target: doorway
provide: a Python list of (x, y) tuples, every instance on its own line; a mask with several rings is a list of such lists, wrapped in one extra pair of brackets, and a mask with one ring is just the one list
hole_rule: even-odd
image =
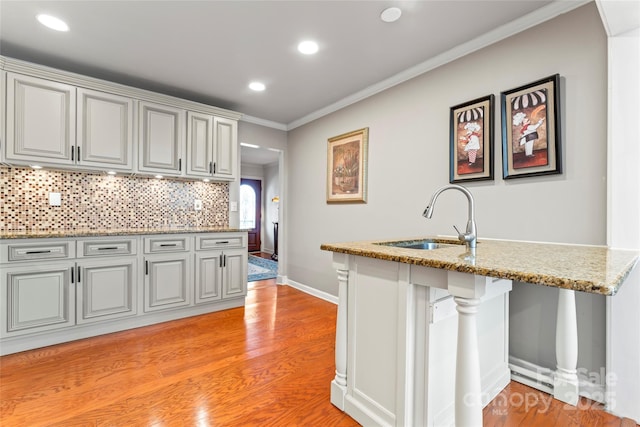
[(262, 184), (260, 180), (242, 178), (240, 188), (240, 228), (248, 230), (248, 252), (257, 252), (261, 250), (261, 223), (262, 201)]

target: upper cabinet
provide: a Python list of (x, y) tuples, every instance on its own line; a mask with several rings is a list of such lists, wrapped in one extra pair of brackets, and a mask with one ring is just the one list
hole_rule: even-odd
[(7, 73), (7, 130), (6, 161), (17, 164), (62, 165), (77, 166), (86, 169), (110, 169), (132, 171), (133, 161), (133, 100), (129, 98), (81, 88), (77, 88), (71, 85), (33, 77)]
[(7, 139), (5, 157), (6, 161), (26, 164), (39, 163), (62, 165), (72, 165), (75, 161), (75, 126), (76, 88), (70, 85), (12, 73), (7, 73), (7, 94), (6, 113)]
[(0, 114), (6, 133), (0, 134), (0, 161), (17, 165), (39, 165), (65, 169), (127, 172), (172, 177), (229, 181), (237, 180), (237, 122), (241, 115), (235, 112), (143, 90), (52, 69), (0, 56), (1, 69)]
[(139, 113), (139, 156), (138, 169), (143, 172), (151, 172), (169, 176), (180, 176), (184, 175), (182, 156), (184, 151), (185, 138), (184, 129), (186, 110), (148, 102), (140, 102)]
[(78, 108), (76, 162), (84, 166), (133, 171), (133, 144), (134, 100), (126, 97), (82, 88), (78, 88), (77, 93)]
[(235, 179), (236, 175), (237, 155), (237, 121), (216, 117), (214, 120), (214, 153), (213, 176), (222, 179)]
[(191, 112), (187, 112), (187, 173), (192, 176), (207, 177), (211, 177), (213, 173), (213, 116), (206, 114)]
[(237, 178), (237, 121), (189, 111), (187, 115), (187, 176), (209, 178), (219, 180), (233, 180)]

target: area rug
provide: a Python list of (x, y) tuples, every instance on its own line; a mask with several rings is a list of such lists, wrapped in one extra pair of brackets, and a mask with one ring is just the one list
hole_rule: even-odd
[(277, 277), (277, 272), (278, 266), (277, 262), (267, 259), (258, 257), (253, 255), (249, 255), (248, 260), (248, 281), (253, 281), (271, 279)]

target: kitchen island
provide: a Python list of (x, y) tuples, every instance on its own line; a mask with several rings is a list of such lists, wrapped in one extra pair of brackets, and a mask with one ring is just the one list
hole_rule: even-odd
[[(514, 280), (559, 288), (558, 320), (556, 334), (557, 369), (554, 376), (554, 397), (575, 405), (578, 399), (577, 358), (577, 328), (575, 310), (575, 290), (614, 296), (638, 260), (638, 252), (595, 246), (568, 245), (480, 239), (473, 254), (455, 239), (436, 237), (437, 249), (423, 250), (388, 245), (390, 241), (365, 241), (322, 245), (321, 249), (333, 252), (333, 264), (338, 273), (339, 299), (336, 339), (336, 376), (332, 383), (331, 402), (365, 425), (482, 425), (482, 409), (508, 382), (508, 293)], [(405, 239), (404, 243), (423, 239)]]
[(0, 234), (0, 354), (6, 354), (201, 314), (243, 306), (247, 289), (247, 230), (222, 227), (171, 227), (167, 228), (91, 229), (53, 231), (39, 230), (6, 232)]

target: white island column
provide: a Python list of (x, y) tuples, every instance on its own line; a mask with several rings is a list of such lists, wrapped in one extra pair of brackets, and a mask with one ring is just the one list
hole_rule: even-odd
[(448, 292), (454, 296), (458, 313), (458, 325), (456, 359), (455, 402), (455, 427), (483, 426), (481, 376), (477, 335), (476, 316), (479, 306), (481, 297), (485, 294), (486, 284), (486, 277), (479, 276), (453, 271), (448, 271)]
[(577, 405), (579, 397), (579, 383), (577, 373), (578, 341), (577, 328), (577, 322), (575, 298), (575, 291), (566, 289), (559, 289), (556, 330), (556, 350), (557, 368), (554, 377), (554, 386), (553, 393), (555, 398), (571, 405)]
[(344, 402), (347, 390), (347, 316), (348, 282), (349, 273), (348, 268), (348, 255), (335, 253), (333, 255), (333, 266), (336, 268), (338, 276), (338, 301), (336, 325), (336, 332), (335, 355), (336, 374), (334, 379), (331, 384), (331, 403), (340, 409), (344, 411)]

